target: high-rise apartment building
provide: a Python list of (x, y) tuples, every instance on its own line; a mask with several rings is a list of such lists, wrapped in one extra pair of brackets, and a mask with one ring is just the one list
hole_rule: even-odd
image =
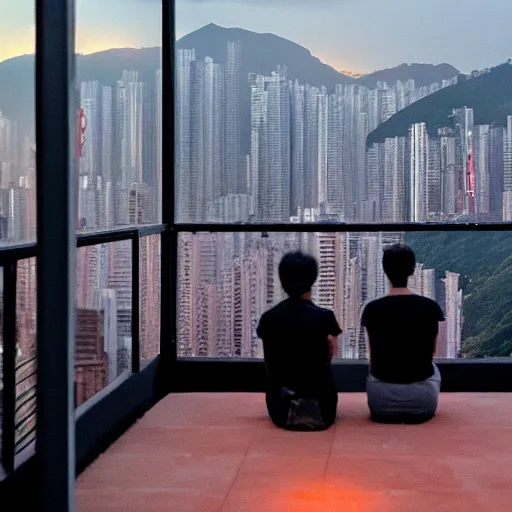
[(504, 145), (505, 129), (502, 127), (493, 127), (490, 131), (490, 184), (491, 188), (490, 197), (490, 205), (492, 221), (501, 221), (503, 218), (503, 189), (504, 183), (503, 179), (504, 157)]
[(180, 220), (184, 222), (199, 221), (196, 202), (193, 194), (195, 189), (194, 184), (196, 177), (193, 173), (192, 162), (192, 132), (194, 128), (193, 102), (195, 87), (195, 50), (178, 50), (177, 57), (177, 82), (176, 105), (176, 166), (178, 195), (177, 199), (180, 206)]
[(76, 309), (75, 362), (75, 393), (76, 406), (80, 405), (90, 398), (99, 391), (104, 388), (107, 383), (108, 365), (108, 359), (104, 350), (104, 324), (103, 313), (97, 310)]
[(466, 215), (475, 214), (475, 202), (473, 186), (471, 182), (473, 170), (474, 146), (474, 114), (473, 109), (465, 107), (453, 110), (453, 119), (456, 143), (456, 168), (458, 183), (458, 211)]
[(304, 208), (318, 208), (318, 202), (318, 135), (319, 125), (318, 102), (319, 89), (305, 85), (304, 128), (304, 189), (305, 197)]
[(327, 209), (328, 213), (334, 215), (337, 221), (344, 221), (343, 178), (343, 107), (341, 99), (338, 95), (330, 95), (328, 99), (328, 117), (327, 140), (327, 176), (326, 185)]
[(439, 133), (439, 139), (441, 186), (441, 208), (442, 218), (451, 218), (457, 213), (458, 180), (456, 162), (456, 141), (452, 134), (451, 130), (447, 129)]
[(241, 92), (242, 70), (242, 45), (241, 41), (229, 41), (227, 47), (226, 97), (226, 188), (225, 193), (246, 193), (246, 182), (242, 162), (240, 134), (241, 124)]
[[(383, 146), (380, 144), (380, 156), (384, 151), (384, 157), (383, 166), (381, 166), (382, 172), (377, 173), (379, 178), (382, 174), (381, 198), (381, 220), (384, 222), (402, 222), (406, 221), (406, 215), (407, 211), (404, 199), (406, 181), (405, 166), (405, 155), (406, 141), (404, 137), (387, 138)], [(379, 164), (382, 162), (382, 158), (380, 158)], [(368, 176), (370, 179), (370, 172)]]
[(305, 88), (296, 81), (290, 84), (290, 104), (291, 126), (291, 208), (292, 215), (297, 215), (298, 211), (304, 209), (306, 204), (305, 169), (305, 159), (306, 155), (305, 148)]
[(507, 116), (507, 127), (504, 133), (503, 152), (503, 221), (512, 221), (512, 116)]
[(291, 125), (289, 84), (285, 77), (278, 72), (274, 72), (270, 77), (254, 77), (252, 87), (251, 113), (252, 125), (252, 170), (254, 187), (253, 192), (256, 196), (256, 215), (257, 219), (270, 222), (289, 222), (291, 214), (291, 150), (290, 129)]
[(491, 150), (490, 125), (478, 125), (474, 127), (474, 163), (475, 185), (475, 212), (479, 219), (483, 219), (488, 220), (491, 213)]
[(437, 138), (429, 137), (428, 142), (428, 156), (426, 180), (426, 208), (427, 220), (438, 219), (442, 217), (442, 211), (441, 207), (442, 203), (442, 197), (441, 162), (441, 141)]
[(451, 272), (446, 272), (446, 277), (444, 281), (446, 289), (445, 295), (446, 301), (445, 311), (446, 321), (446, 354), (444, 357), (452, 359), (459, 357), (461, 346), (462, 324), (462, 292), (459, 288), (459, 274)]
[(314, 249), (313, 254), (315, 255), (319, 265), (319, 275), (314, 290), (314, 295), (315, 303), (322, 307), (333, 310), (341, 326), (343, 322), (344, 302), (343, 290), (346, 265), (346, 253), (345, 234), (341, 233), (316, 233), (314, 236)]
[(409, 183), (408, 190), (406, 194), (410, 222), (425, 222), (427, 218), (428, 194), (427, 182), (428, 170), (428, 137), (426, 123), (418, 123), (411, 126), (409, 133), (408, 147), (409, 153)]

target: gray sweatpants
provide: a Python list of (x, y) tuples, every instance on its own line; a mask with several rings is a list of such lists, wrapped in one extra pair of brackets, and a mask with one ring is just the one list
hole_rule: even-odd
[(434, 371), (434, 375), (425, 381), (407, 384), (400, 384), (388, 383), (381, 381), (370, 374), (367, 380), (367, 391), (368, 405), (372, 414), (385, 416), (390, 415), (403, 414), (411, 416), (433, 416), (436, 412), (441, 385), (441, 376), (438, 367), (433, 363)]

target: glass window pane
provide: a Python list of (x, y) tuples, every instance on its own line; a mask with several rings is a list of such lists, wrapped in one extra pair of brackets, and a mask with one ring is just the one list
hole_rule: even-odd
[(141, 348), (140, 353), (141, 362), (149, 361), (155, 358), (160, 352), (160, 317), (161, 285), (160, 258), (161, 238), (159, 234), (145, 237), (140, 240), (140, 344)]
[(34, 2), (19, 2), (12, 4), (8, 2), (3, 4), (0, 22), (0, 34), (2, 42), (0, 46), (0, 245), (21, 243), (36, 240), (36, 204), (35, 119), (34, 79), (35, 71), (35, 35)]
[[(177, 2), (176, 91), (176, 162), (177, 220), (189, 223), (277, 223), (300, 222), (399, 223), (436, 222), (499, 222), (512, 220), (512, 115), (510, 87), (512, 68), (501, 50), (509, 45), (506, 21), (495, 22), (497, 10), (484, 12), (478, 2), (461, 9), (436, 2), (435, 6), (417, 1), (381, 6), (377, 1), (352, 3), (278, 0), (271, 2)], [(473, 35), (471, 53), (460, 43), (469, 29)], [(499, 17), (512, 16), (512, 4), (499, 5)], [(427, 64), (397, 64), (401, 62), (423, 62)], [(388, 33), (397, 27), (394, 38)]]
[(333, 310), (343, 330), (336, 356), (343, 359), (367, 359), (364, 333), (360, 323), (361, 311), (365, 304), (387, 293), (388, 285), (381, 263), (384, 249), (394, 243), (405, 242), (416, 252), (417, 267), (408, 284), (412, 291), (437, 301), (445, 313), (446, 321), (441, 324), (435, 357), (451, 359), (463, 357), (509, 357), (512, 353), (509, 334), (512, 326), (506, 312), (512, 308), (512, 297), (506, 284), (511, 272), (512, 235), (506, 232), (384, 233), (182, 233), (179, 238), (177, 311), (178, 331), (178, 356), (186, 357), (262, 358), (262, 345), (255, 332), (262, 313), (286, 298), (279, 281), (278, 267), (284, 253), (300, 249), (315, 256), (319, 264), (318, 278), (313, 290), (313, 300), (318, 305)]
[(37, 309), (36, 304), (37, 300), (36, 281), (36, 257), (19, 261), (17, 265), (17, 297), (16, 310), (17, 332), (16, 381), (15, 436), (15, 452), (18, 453), (35, 441), (36, 427), (36, 390), (37, 368), (36, 347)]
[(118, 377), (124, 372), (131, 371), (132, 321), (132, 280), (131, 241), (124, 241), (78, 248), (77, 255), (75, 359), (75, 383), (76, 405), (80, 405)]
[(161, 124), (162, 109), (161, 60), (161, 4), (157, 2), (136, 2), (121, 0), (102, 2), (98, 0), (77, 0), (77, 80), (80, 109), (77, 115), (78, 136), (77, 183), (78, 191), (77, 228), (84, 231), (96, 230), (138, 224), (158, 223), (161, 218)]

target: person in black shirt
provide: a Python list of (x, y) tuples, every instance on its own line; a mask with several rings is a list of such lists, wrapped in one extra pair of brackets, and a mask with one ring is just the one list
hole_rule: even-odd
[(258, 336), (262, 339), (267, 376), (267, 387), (266, 400), (268, 412), (275, 426), (292, 430), (325, 430), (335, 422), (338, 396), (331, 376), (331, 362), (336, 349), (336, 339), (342, 332), (332, 311), (318, 307), (312, 302), (311, 290), (317, 278), (318, 268), (316, 260), (312, 256), (297, 252), (285, 254), (279, 265), (279, 275), (282, 287), (289, 297), (265, 313), (261, 318), (257, 331)]
[(383, 262), (384, 271), (390, 282), (390, 290), (388, 295), (369, 303), (364, 309), (362, 316), (362, 325), (366, 330), (370, 359), (370, 372), (367, 382), (368, 403), (373, 421), (391, 423), (422, 423), (432, 418), (436, 412), (441, 383), (440, 373), (433, 361), (440, 322), (445, 320), (442, 310), (436, 302), (428, 298), (414, 294), (407, 287), (408, 278), (414, 273), (416, 264), (414, 252), (405, 245), (397, 244), (384, 251)]

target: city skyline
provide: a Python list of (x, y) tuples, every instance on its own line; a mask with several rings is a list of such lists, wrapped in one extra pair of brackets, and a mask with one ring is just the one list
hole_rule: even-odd
[[(425, 222), (433, 217), (450, 218), (440, 198), (446, 196), (454, 206), (450, 219), (470, 213), (469, 193), (473, 192), (479, 205), (487, 198), (486, 214), (490, 215), (489, 182), (482, 198), (479, 186), (470, 192), (466, 177), (466, 163), (473, 154), (473, 118), (471, 108), (454, 113), (452, 162), (442, 167), (441, 152), (430, 152), (426, 124), (412, 125), (408, 138), (366, 148), (366, 136), (402, 109), (435, 92), (458, 84), (457, 76), (429, 86), (416, 87), (414, 80), (392, 84), (381, 82), (374, 88), (355, 85), (337, 86), (333, 95), (323, 88), (288, 80), (286, 62), (268, 76), (251, 73), (242, 77), (241, 64), (244, 47), (240, 41), (226, 41), (224, 64), (199, 55), (194, 48), (178, 50), (176, 101), (176, 173), (178, 221), (189, 223), (238, 223)], [(285, 298), (277, 273), (280, 258), (289, 250), (301, 249), (315, 255), (319, 262), (319, 279), (312, 293), (316, 304), (333, 310), (343, 329), (336, 358), (366, 359), (366, 345), (359, 318), (364, 304), (386, 293), (386, 282), (381, 264), (383, 252), (388, 245), (403, 241), (404, 233), (317, 233), (313, 234), (181, 233), (178, 245), (178, 356), (262, 357), (262, 348), (255, 329), (263, 312)], [(448, 270), (444, 279), (419, 264), (411, 281), (412, 289), (441, 303), (448, 322), (441, 328), (437, 357), (460, 358), (463, 326), (463, 297), (458, 274)], [(461, 179), (446, 187), (440, 176), (450, 170)], [(476, 139), (476, 159), (491, 150)]]
[[(303, 1), (296, 5), (291, 19), (286, 1), (259, 3), (248, 1), (207, 1), (177, 0), (177, 38), (181, 37), (211, 22), (230, 27), (241, 27), (258, 32), (273, 32), (296, 42), (310, 49), (314, 55), (339, 70), (347, 69), (359, 72), (369, 72), (395, 66), (404, 62), (449, 63), (465, 72), (486, 67), (494, 63), (506, 60), (512, 53), (507, 21), (512, 17), (512, 5), (504, 0), (492, 0), (492, 6), (480, 2), (448, 3), (442, 0), (426, 3), (418, 1), (406, 4), (397, 0), (383, 4), (374, 0), (363, 2), (315, 2)], [(152, 0), (120, 0), (106, 4), (98, 0), (77, 0), (77, 52), (90, 53), (117, 47), (144, 47), (160, 45), (160, 28), (161, 22), (160, 3)], [(34, 51), (34, 10), (30, 3), (6, 5), (6, 12), (0, 21), (0, 31), (5, 37), (0, 51), (0, 61)], [(467, 44), (456, 44), (465, 39)], [(473, 35), (467, 40), (468, 32)], [(371, 25), (372, 31), (365, 30)]]
[[(343, 331), (338, 340), (338, 348), (335, 359), (368, 359), (366, 343), (360, 318), (364, 305), (386, 293), (387, 283), (381, 262), (385, 247), (404, 241), (404, 233), (272, 233), (268, 234), (244, 233), (203, 233), (181, 233), (178, 242), (178, 272), (177, 333), (178, 357), (263, 358), (263, 348), (256, 331), (261, 314), (287, 297), (279, 281), (278, 268), (281, 258), (289, 251), (300, 250), (313, 254), (319, 264), (318, 278), (312, 290), (313, 301), (320, 306), (333, 311)], [(413, 275), (409, 280), (409, 287), (413, 292), (437, 301), (445, 313), (446, 321), (440, 327), (435, 357), (453, 359), (461, 357), (463, 321), (463, 297), (459, 274), (447, 271), (444, 276), (419, 262)]]
[[(426, 86), (417, 86), (413, 79), (393, 83), (379, 82), (373, 87), (354, 84), (336, 86), (334, 91), (288, 79), (286, 62), (267, 76), (251, 73), (241, 76), (242, 43), (227, 41), (225, 65), (197, 55), (195, 48), (178, 50), (176, 111), (177, 217), (181, 222), (258, 222), (277, 223), (317, 221), (367, 223), (502, 221), (510, 220), (512, 171), (510, 163), (512, 129), (510, 117), (498, 120), (509, 124), (507, 128), (475, 124), (473, 107), (467, 106), (455, 109), (436, 133), (424, 121), (412, 124), (406, 137), (387, 138), (384, 142), (367, 147), (367, 136), (399, 112), (427, 96), (460, 83), (458, 75)], [(468, 80), (476, 80), (492, 70), (474, 71)], [(238, 172), (234, 173), (233, 162), (238, 162)], [(233, 69), (238, 69), (238, 77), (234, 77)], [(229, 50), (235, 44), (237, 53)]]
[[(176, 51), (176, 221), (188, 223), (358, 223), (491, 222), (512, 220), (512, 116), (507, 117), (505, 126), (476, 124), (472, 105), (453, 109), (444, 126), (435, 129), (420, 121), (410, 125), (407, 135), (367, 145), (367, 136), (400, 111), (441, 90), (457, 86), (460, 80), (474, 80), (493, 71), (485, 68), (463, 79), (456, 75), (424, 86), (411, 79), (389, 83), (380, 81), (366, 87), (352, 82), (330, 88), (289, 78), (287, 61), (264, 74), (243, 67), (244, 43), (235, 39), (222, 43), (223, 53), (215, 60), (191, 48)], [(365, 303), (386, 293), (386, 282), (380, 262), (386, 246), (404, 240), (404, 232), (391, 233), (229, 234), (181, 234), (178, 249), (178, 356), (262, 357), (261, 344), (255, 333), (260, 314), (284, 297), (277, 274), (279, 259), (289, 250), (300, 248), (315, 255), (319, 262), (319, 279), (313, 295), (319, 305), (334, 310), (344, 330), (336, 357), (350, 359), (368, 358), (359, 316)], [(143, 73), (128, 67), (109, 76), (97, 72), (77, 85), (80, 107), (77, 123), (80, 139), (76, 153), (77, 230), (90, 232), (128, 226), (160, 223), (162, 205), (162, 72), (156, 59)], [(76, 398), (80, 404), (130, 368), (132, 298), (131, 294), (132, 264), (128, 242), (79, 249), (77, 256), (76, 316), (78, 329), (75, 342)], [(36, 145), (18, 126), (18, 120), (4, 115), (0, 104), (0, 243), (15, 244), (36, 239)], [(449, 359), (462, 357), (464, 318), (464, 281), (468, 278), (447, 265), (440, 269), (420, 262), (410, 281), (411, 290), (438, 301), (448, 320), (441, 328), (436, 356)], [(158, 350), (160, 247), (157, 237), (146, 237), (140, 245), (140, 330), (142, 359), (150, 359)], [(20, 360), (33, 358), (35, 344), (35, 261), (20, 270)]]

